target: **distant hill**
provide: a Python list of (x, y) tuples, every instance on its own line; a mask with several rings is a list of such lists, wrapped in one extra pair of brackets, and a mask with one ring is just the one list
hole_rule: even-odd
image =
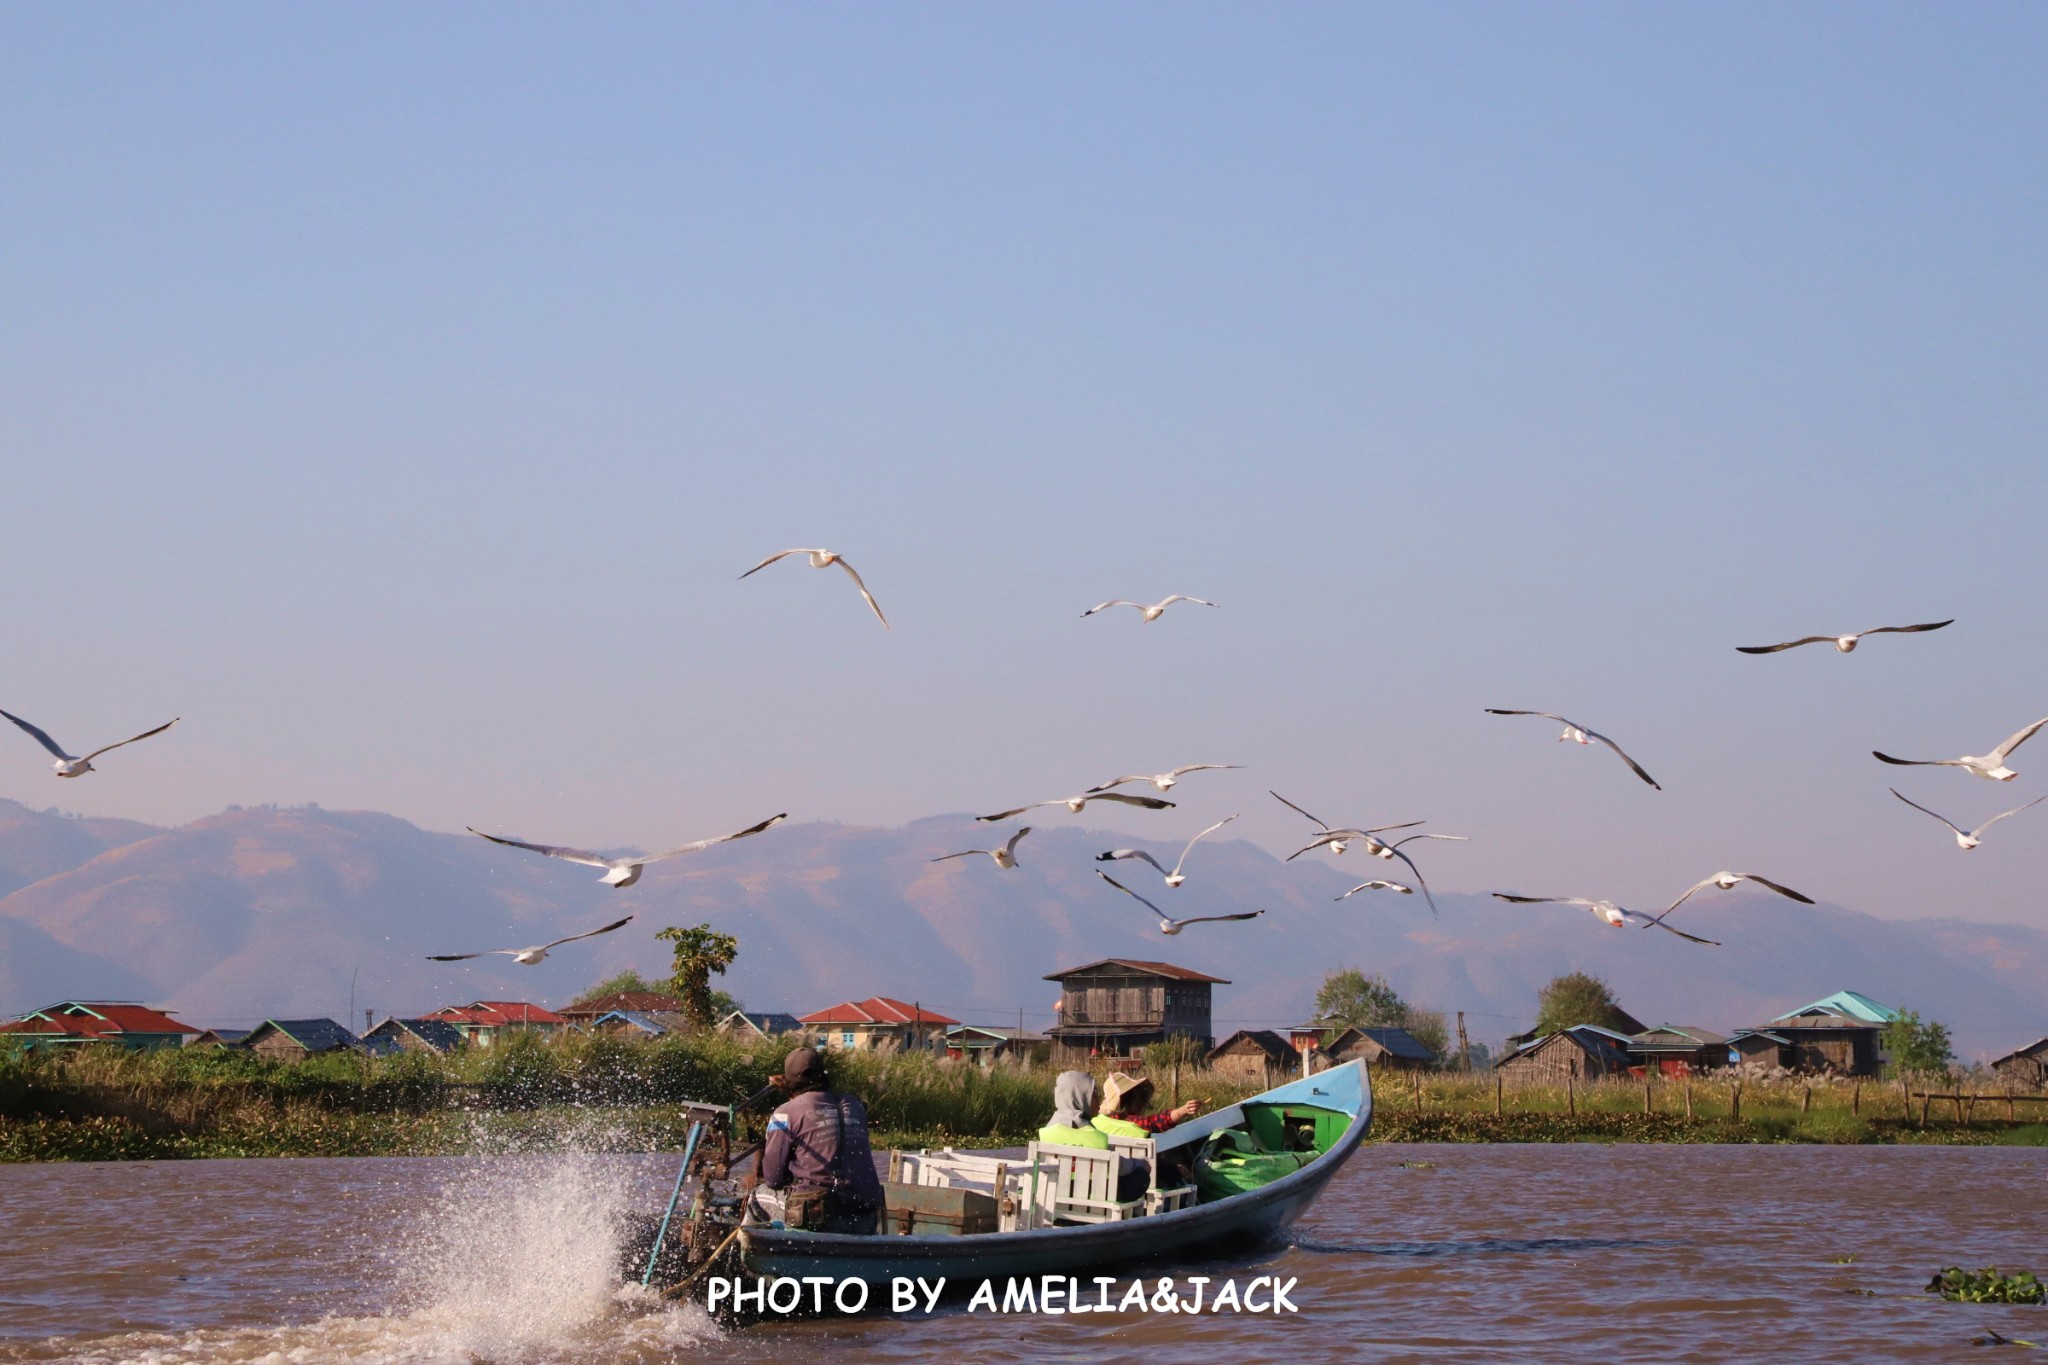
[(73, 816), (55, 810), (37, 811), (12, 800), (0, 799), (0, 896), (75, 867), (104, 851), (163, 833), (161, 829), (131, 821)]
[[(2048, 1033), (2048, 933), (1954, 919), (1899, 921), (1739, 893), (1705, 897), (1681, 914), (1725, 948), (1700, 948), (1663, 934), (1609, 929), (1570, 908), (1510, 907), (1482, 896), (1439, 894), (1440, 919), (1415, 897), (1333, 897), (1390, 866), (1352, 854), (1282, 863), (1248, 842), (1210, 841), (1195, 853), (1187, 885), (1169, 891), (1149, 868), (1121, 863), (1117, 877), (1178, 915), (1265, 907), (1266, 917), (1161, 937), (1142, 907), (1099, 883), (1092, 855), (1130, 838), (1096, 835), (1056, 812), (1019, 847), (1020, 869), (1005, 874), (980, 857), (932, 865), (933, 856), (989, 843), (994, 832), (961, 816), (937, 816), (891, 830), (822, 823), (796, 825), (651, 867), (639, 885), (620, 892), (598, 884), (596, 872), (362, 811), (235, 809), (175, 830), (37, 814), (0, 801), (0, 866), (20, 882), (0, 900), (0, 1009), (15, 1011), (70, 994), (146, 998), (201, 1024), (245, 1022), (269, 1015), (335, 1015), (355, 1007), (404, 1012), (482, 997), (564, 1003), (600, 976), (626, 966), (666, 973), (658, 927), (708, 921), (741, 937), (741, 959), (723, 985), (755, 1008), (804, 1012), (844, 998), (887, 993), (973, 1022), (1047, 1024), (1056, 989), (1043, 975), (1110, 955), (1170, 960), (1231, 980), (1217, 995), (1218, 1030), (1298, 1022), (1325, 972), (1348, 965), (1385, 973), (1410, 1001), (1467, 1014), (1472, 1040), (1492, 1045), (1529, 1023), (1541, 982), (1575, 968), (1604, 976), (1639, 1017), (1725, 1029), (1759, 1022), (1845, 986), (1949, 1023), (1966, 1054), (1992, 1054)], [(425, 954), (528, 945), (628, 914), (638, 917), (625, 931), (567, 948), (530, 970), (501, 957), (460, 964), (427, 963)], [(1179, 844), (1148, 846), (1170, 864)]]

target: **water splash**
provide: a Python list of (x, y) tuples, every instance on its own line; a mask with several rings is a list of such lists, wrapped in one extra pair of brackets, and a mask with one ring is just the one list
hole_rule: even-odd
[(636, 1286), (621, 1288), (618, 1265), (619, 1215), (645, 1207), (628, 1165), (613, 1157), (575, 1152), (499, 1157), (464, 1162), (409, 1220), (391, 1229), (381, 1254), (386, 1315), (332, 1316), (300, 1325), (211, 1329), (178, 1333), (134, 1332), (96, 1339), (42, 1342), (50, 1355), (27, 1343), (7, 1343), (0, 1360), (67, 1360), (82, 1365), (212, 1365), (216, 1361), (266, 1365), (533, 1365), (673, 1361), (693, 1352), (718, 1331), (698, 1307), (666, 1303)]

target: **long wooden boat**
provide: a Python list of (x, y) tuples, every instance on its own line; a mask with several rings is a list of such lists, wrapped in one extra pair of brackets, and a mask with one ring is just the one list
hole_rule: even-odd
[(1368, 1132), (1372, 1106), (1370, 1080), (1363, 1063), (1354, 1061), (1279, 1087), (1171, 1129), (1155, 1141), (1160, 1150), (1169, 1151), (1203, 1139), (1222, 1128), (1253, 1128), (1259, 1109), (1278, 1110), (1289, 1119), (1312, 1116), (1344, 1121), (1334, 1140), (1318, 1143), (1320, 1154), (1298, 1170), (1257, 1188), (1176, 1210), (1119, 1221), (956, 1236), (850, 1235), (750, 1226), (737, 1230), (739, 1274), (767, 1277), (829, 1276), (835, 1280), (860, 1279), (877, 1286), (898, 1277), (946, 1278), (954, 1292), (986, 1280), (1072, 1274), (1114, 1266), (1185, 1259), (1205, 1251), (1243, 1251), (1270, 1240), (1299, 1218), (1356, 1150)]

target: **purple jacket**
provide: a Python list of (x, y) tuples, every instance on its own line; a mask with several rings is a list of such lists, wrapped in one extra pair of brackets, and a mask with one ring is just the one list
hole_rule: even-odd
[(865, 1106), (857, 1096), (830, 1091), (812, 1091), (793, 1097), (780, 1105), (769, 1120), (762, 1159), (762, 1183), (770, 1188), (823, 1189), (837, 1191), (855, 1204), (880, 1209), (886, 1202), (872, 1159)]

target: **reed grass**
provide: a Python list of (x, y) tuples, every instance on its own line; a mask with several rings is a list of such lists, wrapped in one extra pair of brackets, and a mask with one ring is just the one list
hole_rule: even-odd
[[(699, 1036), (642, 1041), (586, 1033), (502, 1036), (494, 1045), (442, 1056), (409, 1052), (379, 1058), (340, 1053), (289, 1064), (230, 1048), (130, 1052), (105, 1046), (0, 1056), (0, 1161), (290, 1155), (417, 1155), (539, 1149), (667, 1150), (682, 1143), (678, 1102), (738, 1103), (778, 1071), (791, 1042)], [(1665, 1079), (1641, 1080), (1574, 1086), (1496, 1086), (1492, 1074), (1377, 1072), (1375, 1141), (1937, 1142), (2048, 1145), (2048, 1106), (2019, 1106), (2009, 1121), (2001, 1095), (1987, 1091), (1958, 1123), (1951, 1104), (1907, 1105), (1897, 1084), (1789, 1080)], [(1029, 1140), (1050, 1112), (1053, 1070), (1003, 1064), (987, 1069), (921, 1054), (834, 1053), (834, 1082), (866, 1099), (877, 1146), (1017, 1145)], [(1158, 1103), (1199, 1098), (1211, 1109), (1259, 1090), (1196, 1067), (1155, 1074)]]

